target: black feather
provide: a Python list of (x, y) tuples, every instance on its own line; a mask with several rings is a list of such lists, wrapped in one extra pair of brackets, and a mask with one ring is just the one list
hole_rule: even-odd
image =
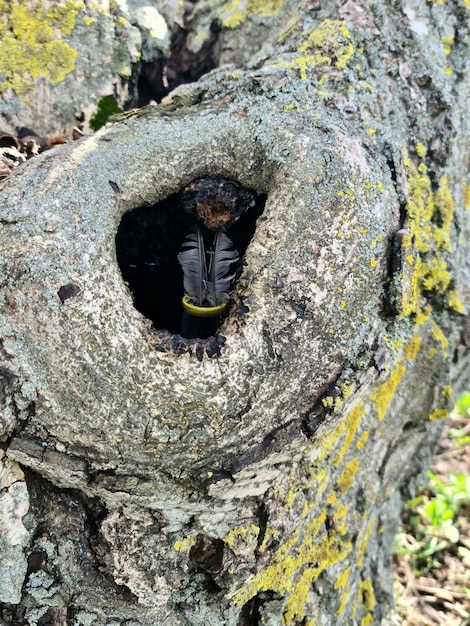
[(238, 260), (239, 256), (237, 252), (233, 247), (233, 244), (229, 237), (223, 232), (220, 231), (215, 234), (214, 243), (214, 249), (210, 253), (210, 260), (208, 272), (208, 284), (212, 306), (216, 306), (229, 297), (230, 285), (236, 273), (230, 273), (232, 265)]
[(183, 282), (185, 292), (191, 295), (194, 302), (197, 306), (216, 306), (229, 298), (230, 284), (234, 276), (231, 267), (239, 258), (238, 252), (233, 248), (233, 243), (227, 235), (220, 231), (215, 234), (212, 247), (206, 252), (203, 235), (200, 229), (197, 225), (187, 237), (183, 245), (183, 250), (177, 257), (182, 268), (184, 277)]
[(184, 289), (187, 294), (191, 294), (194, 298), (195, 304), (201, 306), (204, 300), (205, 294), (207, 290), (207, 274), (204, 243), (202, 234), (200, 229), (196, 226), (188, 236), (183, 244), (183, 250), (177, 257), (180, 264), (183, 270), (184, 277), (183, 279)]

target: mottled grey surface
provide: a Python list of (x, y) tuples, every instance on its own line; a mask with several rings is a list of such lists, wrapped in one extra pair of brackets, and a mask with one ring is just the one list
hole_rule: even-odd
[(26, 574), (27, 565), (25, 555), (25, 548), (31, 539), (31, 535), (25, 527), (22, 520), (29, 508), (29, 496), (24, 479), (24, 475), (19, 465), (6, 457), (4, 451), (0, 449), (0, 586), (0, 602), (17, 604), (21, 601), (23, 580)]
[[(144, 463), (149, 473), (162, 468), (171, 472), (177, 468), (210, 462), (226, 449), (244, 448), (257, 436), (296, 417), (337, 368), (356, 358), (379, 316), (379, 301), (387, 242), (398, 225), (398, 211), (389, 210), (395, 202), (391, 185), (379, 192), (380, 167), (369, 158), (359, 143), (350, 139), (346, 154), (321, 141), (321, 128), (310, 127), (307, 136), (289, 116), (273, 107), (253, 99), (245, 120), (237, 120), (237, 107), (198, 115), (161, 117), (160, 110), (151, 110), (70, 147), (49, 154), (26, 167), (5, 195), (5, 234), (17, 275), (8, 288), (8, 298), (17, 300), (14, 319), (6, 318), (15, 335), (4, 331), (4, 345), (11, 357), (43, 365), (28, 377), (29, 387), (21, 394), (35, 403), (35, 416), (44, 415), (49, 436), (66, 443), (69, 454), (82, 454), (85, 450), (95, 466), (109, 467), (119, 449), (119, 464)], [(125, 210), (161, 199), (193, 179), (209, 174), (221, 174), (269, 196), (267, 206), (246, 256), (246, 267), (237, 288), (250, 304), (241, 329), (233, 314), (222, 331), (227, 338), (221, 357), (215, 360), (158, 353), (149, 344), (145, 322), (134, 308), (116, 262), (114, 246), (116, 227)], [(61, 285), (77, 284), (80, 293), (62, 303), (57, 295)], [(360, 205), (338, 202), (338, 194), (350, 187)], [(253, 130), (262, 114), (272, 117), (269, 127)], [(39, 179), (48, 182), (43, 194), (34, 193)], [(27, 205), (16, 202), (19, 191), (30, 195)], [(33, 298), (26, 295), (39, 284), (42, 291)], [(80, 429), (70, 433), (70, 420), (81, 424)], [(383, 241), (372, 251), (368, 238)], [(378, 258), (378, 268), (371, 268), (370, 258)], [(283, 382), (282, 372), (296, 373)]]
[[(457, 393), (468, 381), (469, 213), (465, 200), (469, 132), (465, 105), (469, 81), (461, 74), (466, 50), (461, 38), (448, 55), (437, 46), (459, 17), (441, 4), (362, 8), (349, 1), (338, 13), (347, 24), (320, 11), (301, 14), (301, 25), (284, 5), (278, 17), (256, 13), (236, 30), (225, 28), (221, 59), (245, 66), (244, 51), (235, 47), (236, 39), (271, 32), (258, 56), (259, 69), (218, 68), (198, 83), (177, 89), (164, 104), (125, 115), (93, 136), (33, 159), (4, 186), (0, 211), (2, 434), (9, 460), (24, 465), (32, 510), (18, 514), (34, 537), (27, 548), (31, 566), (19, 606), (3, 608), (5, 619), (25, 611), (28, 623), (114, 624), (219, 625), (319, 623), (334, 626), (369, 617), (379, 624), (391, 601), (389, 552), (403, 484), (412, 493), (441, 427), (433, 421), (449, 403), (450, 383)], [(233, 294), (234, 304), (220, 331), (226, 339), (218, 359), (158, 350), (150, 324), (135, 308), (116, 261), (115, 235), (123, 213), (164, 199), (201, 176), (222, 176), (268, 196)], [(413, 315), (401, 310), (404, 294), (413, 293), (413, 274), (393, 238), (398, 229), (411, 226), (412, 202), (427, 202), (417, 171), (438, 189), (446, 175), (455, 213), (447, 228), (452, 247), (444, 253), (452, 283), (461, 300), (460, 314), (443, 295), (420, 290)], [(366, 580), (375, 594), (376, 604), (356, 600)], [(453, 127), (436, 131), (436, 117), (447, 110)], [(435, 56), (421, 53), (423, 22)], [(58, 291), (69, 284), (72, 296), (62, 301)], [(9, 597), (18, 598), (18, 581), (8, 589)], [(428, 156), (420, 158), (418, 144), (428, 145)], [(321, 43), (304, 45), (314, 31)], [(319, 48), (331, 61), (318, 61)], [(422, 262), (438, 258), (432, 249)]]
[[(18, 45), (13, 45), (5, 39), (1, 46), (1, 52), (7, 59), (18, 56), (19, 60), (11, 65), (18, 68), (17, 74), (27, 87), (23, 93), (18, 94), (12, 89), (0, 90), (0, 131), (12, 132), (21, 127), (28, 127), (40, 134), (50, 135), (62, 135), (70, 141), (72, 134), (72, 128), (84, 120), (84, 130), (88, 132), (90, 118), (96, 113), (98, 102), (105, 96), (114, 96), (121, 107), (130, 100), (140, 61), (152, 61), (169, 54), (169, 30), (164, 18), (154, 3), (143, 0), (121, 0), (117, 2), (80, 3), (69, 0), (62, 3), (52, 3), (64, 6), (64, 13), (69, 15), (74, 27), (70, 33), (63, 25), (65, 20), (51, 21), (55, 39), (63, 45), (58, 52), (58, 57), (72, 58), (70, 69), (60, 80), (53, 79), (55, 75), (50, 66), (59, 63), (60, 59), (53, 59), (47, 64), (39, 57), (29, 64), (29, 76), (20, 60), (25, 53), (21, 51), (30, 38), (36, 46), (37, 33), (28, 25), (36, 19), (49, 22), (42, 12), (47, 10), (43, 2), (31, 1), (23, 20), (29, 20), (24, 27), (24, 35), (18, 37)], [(9, 26), (22, 32), (16, 21)], [(9, 10), (4, 17), (8, 19)]]

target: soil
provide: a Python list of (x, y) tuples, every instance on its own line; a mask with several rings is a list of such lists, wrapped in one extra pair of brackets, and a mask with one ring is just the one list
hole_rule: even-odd
[[(470, 551), (470, 504), (460, 510), (457, 523), (460, 533), (459, 541), (434, 555), (433, 567), (424, 573), (417, 572), (411, 556), (399, 554), (394, 556), (394, 591), (396, 607), (392, 624), (399, 626), (470, 626)], [(450, 474), (463, 474), (468, 476), (470, 465), (470, 417), (464, 417), (454, 412), (448, 420), (440, 440), (438, 451), (431, 470), (442, 482), (448, 483)], [(411, 547), (417, 541), (413, 534), (414, 530), (410, 523), (410, 512), (407, 508), (402, 515), (402, 526), (406, 534), (405, 539)], [(467, 438), (467, 443), (456, 444), (454, 433), (458, 428), (461, 436)]]

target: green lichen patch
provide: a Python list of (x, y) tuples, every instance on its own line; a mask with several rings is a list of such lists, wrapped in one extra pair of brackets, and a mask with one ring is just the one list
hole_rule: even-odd
[(33, 10), (26, 0), (14, 0), (10, 2), (0, 0), (0, 77), (0, 94), (11, 88), (17, 95), (22, 95), (34, 89), (34, 81), (40, 77), (46, 78), (53, 84), (59, 83), (74, 69), (77, 52), (68, 44), (61, 40), (60, 36), (70, 34), (74, 28), (76, 16), (83, 3), (75, 0), (66, 0), (48, 8), (38, 3)]

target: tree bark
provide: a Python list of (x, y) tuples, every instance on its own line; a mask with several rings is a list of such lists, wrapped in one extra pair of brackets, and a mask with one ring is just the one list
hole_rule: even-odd
[[(173, 91), (161, 104), (124, 114), (94, 135), (31, 159), (3, 185), (0, 217), (2, 457), (0, 551), (0, 598), (3, 621), (16, 624), (169, 625), (385, 624), (392, 604), (390, 549), (402, 498), (412, 493), (429, 459), (450, 401), (469, 382), (470, 228), (469, 145), (468, 8), (464, 2), (348, 3), (329, 8), (301, 2), (196, 3), (190, 16), (185, 52), (190, 56), (192, 42), (211, 38), (216, 24), (219, 68)], [(193, 340), (148, 319), (138, 309), (130, 268), (148, 243), (155, 243), (154, 266), (177, 253), (174, 242), (192, 222), (253, 225), (225, 318), (209, 338)], [(165, 303), (169, 292), (157, 290), (156, 300)], [(140, 216), (122, 231), (131, 211)]]
[[(160, 59), (169, 54), (169, 32), (165, 20), (156, 7), (143, 0), (85, 2), (81, 0), (56, 0), (46, 3), (35, 0), (14, 0), (14, 2), (1, 2), (0, 45), (0, 131), (13, 132), (18, 128), (27, 127), (40, 135), (72, 137), (72, 129), (76, 126), (89, 133), (90, 117), (94, 129), (100, 127), (92, 122), (104, 101), (109, 98), (118, 111), (130, 99), (137, 105), (137, 69), (151, 63), (158, 65)], [(154, 80), (154, 88), (147, 92), (147, 103), (163, 86)], [(179, 16), (170, 12), (169, 17), (178, 20)]]

